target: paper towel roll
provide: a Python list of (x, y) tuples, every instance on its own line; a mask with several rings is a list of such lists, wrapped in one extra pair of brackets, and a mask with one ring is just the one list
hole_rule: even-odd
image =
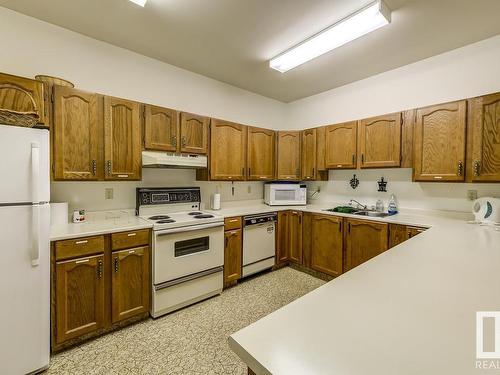
[(221, 207), (221, 195), (218, 193), (214, 193), (211, 198), (211, 209), (215, 210), (219, 210)]
[(50, 221), (52, 226), (56, 226), (67, 225), (69, 221), (68, 210), (68, 204), (67, 202), (64, 202), (60, 203), (50, 203), (51, 211), (51, 219)]

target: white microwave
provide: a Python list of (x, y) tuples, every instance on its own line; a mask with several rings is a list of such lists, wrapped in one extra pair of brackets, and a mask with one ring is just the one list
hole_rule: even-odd
[(271, 206), (288, 205), (306, 205), (307, 197), (307, 190), (306, 185), (302, 185), (297, 183), (269, 183), (265, 184), (264, 199), (265, 203)]

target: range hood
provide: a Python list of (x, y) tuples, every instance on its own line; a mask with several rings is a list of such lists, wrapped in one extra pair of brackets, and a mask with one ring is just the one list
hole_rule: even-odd
[(148, 151), (142, 151), (142, 164), (143, 168), (184, 168), (188, 169), (193, 168), (198, 169), (207, 168), (208, 162), (207, 156), (203, 155), (179, 154), (166, 152)]

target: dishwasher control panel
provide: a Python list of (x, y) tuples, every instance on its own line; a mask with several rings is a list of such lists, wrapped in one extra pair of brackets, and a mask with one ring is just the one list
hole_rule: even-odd
[(258, 215), (248, 216), (244, 217), (244, 225), (247, 226), (261, 224), (269, 222), (275, 222), (277, 219), (277, 214), (275, 213), (270, 213), (272, 214)]

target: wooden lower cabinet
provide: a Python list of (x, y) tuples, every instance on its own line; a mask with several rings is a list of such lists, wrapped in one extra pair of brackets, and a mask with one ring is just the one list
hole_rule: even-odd
[(94, 256), (65, 261), (57, 262), (55, 271), (56, 275), (56, 326), (57, 328), (55, 338), (57, 344), (61, 343), (65, 341), (97, 330), (103, 327), (105, 316), (105, 298), (104, 259), (103, 255)]
[(397, 224), (389, 224), (389, 249), (419, 234), (426, 230), (426, 228), (410, 226), (403, 225)]
[(148, 247), (142, 247), (112, 252), (112, 292), (112, 323), (118, 322), (141, 313), (145, 313), (149, 311), (149, 251)]
[(148, 316), (150, 302), (150, 264), (149, 260), (150, 234), (148, 229), (148, 236), (133, 236), (129, 238), (140, 238), (138, 247), (112, 251), (112, 236), (128, 235), (141, 232), (127, 232), (110, 235), (98, 236), (52, 242), (51, 262), (52, 338), (51, 347), (54, 352), (76, 344), (86, 339), (114, 329), (122, 325)]
[(224, 285), (230, 285), (235, 282), (241, 278), (242, 268), (242, 229), (234, 229), (236, 230), (225, 231), (224, 268)]
[(290, 211), (279, 211), (278, 214), (277, 230), (276, 247), (276, 265), (283, 265), (288, 262), (289, 254), (289, 242), (288, 238), (289, 230), (289, 223)]
[(347, 271), (359, 265), (380, 254), (388, 249), (388, 224), (365, 220), (361, 220), (349, 218), (345, 220), (344, 233), (345, 251), (344, 271)]
[(299, 211), (290, 211), (289, 218), (288, 238), (289, 252), (289, 261), (300, 264), (304, 263), (303, 262), (302, 229), (302, 221), (303, 213)]
[(310, 225), (311, 230), (310, 235), (310, 239), (311, 243), (310, 248), (310, 262), (309, 267), (313, 269), (327, 274), (333, 276), (337, 276), (341, 274), (343, 270), (343, 218), (330, 215), (312, 214)]

